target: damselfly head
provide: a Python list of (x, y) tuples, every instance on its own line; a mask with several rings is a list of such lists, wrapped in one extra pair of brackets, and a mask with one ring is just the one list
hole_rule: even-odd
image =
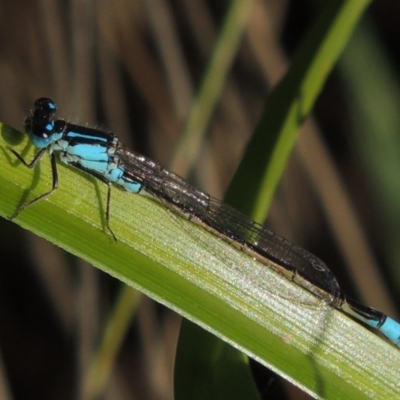
[(47, 147), (53, 142), (61, 137), (65, 124), (64, 120), (58, 120), (54, 121), (52, 118), (57, 109), (56, 105), (51, 99), (45, 98), (40, 98), (35, 101), (34, 109), (30, 111), (29, 115), (25, 118), (24, 125), (25, 131), (30, 135), (32, 142), (36, 147), (41, 148)]

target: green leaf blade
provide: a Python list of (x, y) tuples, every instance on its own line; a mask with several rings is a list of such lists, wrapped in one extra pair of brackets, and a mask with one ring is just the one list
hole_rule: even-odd
[[(385, 341), (272, 270), (188, 221), (179, 218), (152, 200), (114, 189), (112, 200), (112, 227), (119, 240), (116, 244), (104, 229), (104, 201), (106, 194), (106, 186), (92, 178), (59, 164), (60, 187), (52, 196), (25, 210), (15, 222), (90, 262), (97, 267), (173, 309), (285, 377), (309, 393), (327, 398), (343, 398), (344, 394), (353, 398), (366, 398), (370, 396), (393, 399), (399, 391), (400, 373), (400, 352)], [(40, 172), (34, 172), (15, 162), (4, 148), (10, 143), (7, 137), (12, 131), (3, 127), (0, 139), (0, 164), (2, 168), (0, 179), (3, 195), (0, 199), (0, 215), (6, 217), (15, 211), (27, 190), (29, 199), (46, 191), (51, 183), (50, 165), (47, 157), (41, 163)], [(26, 140), (16, 147), (20, 152), (28, 145)], [(33, 156), (34, 149), (29, 148), (26, 155), (27, 159)]]

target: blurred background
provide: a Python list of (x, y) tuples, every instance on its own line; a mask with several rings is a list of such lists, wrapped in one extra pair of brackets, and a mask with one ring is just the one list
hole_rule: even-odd
[[(36, 98), (46, 96), (55, 100), (59, 109), (58, 116), (80, 124), (108, 129), (117, 134), (125, 145), (166, 165), (215, 197), (222, 198), (271, 91), (284, 74), (296, 48), (327, 2), (311, 1), (253, 0), (231, 65), (224, 74), (216, 106), (212, 111), (191, 158), (182, 163), (182, 136), (223, 22), (232, 4), (228, 1), (177, 0), (107, 1), (54, 1), (0, 0), (0, 120), (19, 129), (26, 113)], [(283, 236), (317, 254), (332, 269), (347, 294), (398, 318), (400, 283), (400, 182), (400, 92), (399, 88), (400, 4), (386, 0), (371, 5), (320, 96), (312, 116), (305, 125), (275, 197), (267, 225)], [(6, 220), (0, 219), (0, 399), (60, 399), (83, 398), (83, 387), (91, 361), (121, 287), (119, 282)], [(102, 397), (106, 399), (173, 399), (173, 365), (181, 317), (141, 296)], [(254, 369), (263, 398), (309, 398), (296, 389), (255, 364)]]

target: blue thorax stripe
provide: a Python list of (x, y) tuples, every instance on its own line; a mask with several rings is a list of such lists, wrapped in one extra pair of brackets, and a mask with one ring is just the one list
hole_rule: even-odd
[(67, 137), (77, 139), (80, 143), (91, 144), (93, 145), (98, 144), (108, 145), (107, 144), (110, 140), (110, 134), (106, 132), (95, 130), (91, 128), (86, 127), (82, 127), (72, 124), (68, 124), (67, 129), (65, 134)]

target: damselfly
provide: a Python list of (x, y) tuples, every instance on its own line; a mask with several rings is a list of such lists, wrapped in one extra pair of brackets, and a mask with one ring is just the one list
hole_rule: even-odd
[(400, 348), (400, 324), (380, 311), (363, 305), (349, 298), (342, 293), (335, 277), (326, 265), (317, 257), (300, 247), (291, 243), (227, 205), (211, 197), (206, 193), (195, 188), (177, 175), (169, 171), (154, 161), (124, 148), (116, 135), (99, 130), (72, 124), (60, 119), (52, 119), (57, 109), (53, 101), (46, 98), (41, 98), (36, 101), (33, 109), (25, 119), (25, 128), (34, 146), (40, 150), (29, 164), (13, 148), (7, 147), (27, 168), (34, 168), (47, 150), (50, 152), (53, 182), (51, 190), (23, 205), (14, 213), (11, 219), (15, 218), (25, 209), (52, 194), (58, 188), (58, 177), (56, 157), (57, 152), (61, 161), (94, 176), (108, 185), (106, 212), (106, 226), (115, 240), (117, 240), (110, 226), (110, 202), (112, 185), (114, 184), (127, 191), (148, 196), (159, 202), (176, 213), (188, 219), (247, 253), (270, 267), (274, 265), (277, 272), (294, 281), (312, 293), (318, 296), (334, 307), (341, 310), (368, 325), (378, 330)]

